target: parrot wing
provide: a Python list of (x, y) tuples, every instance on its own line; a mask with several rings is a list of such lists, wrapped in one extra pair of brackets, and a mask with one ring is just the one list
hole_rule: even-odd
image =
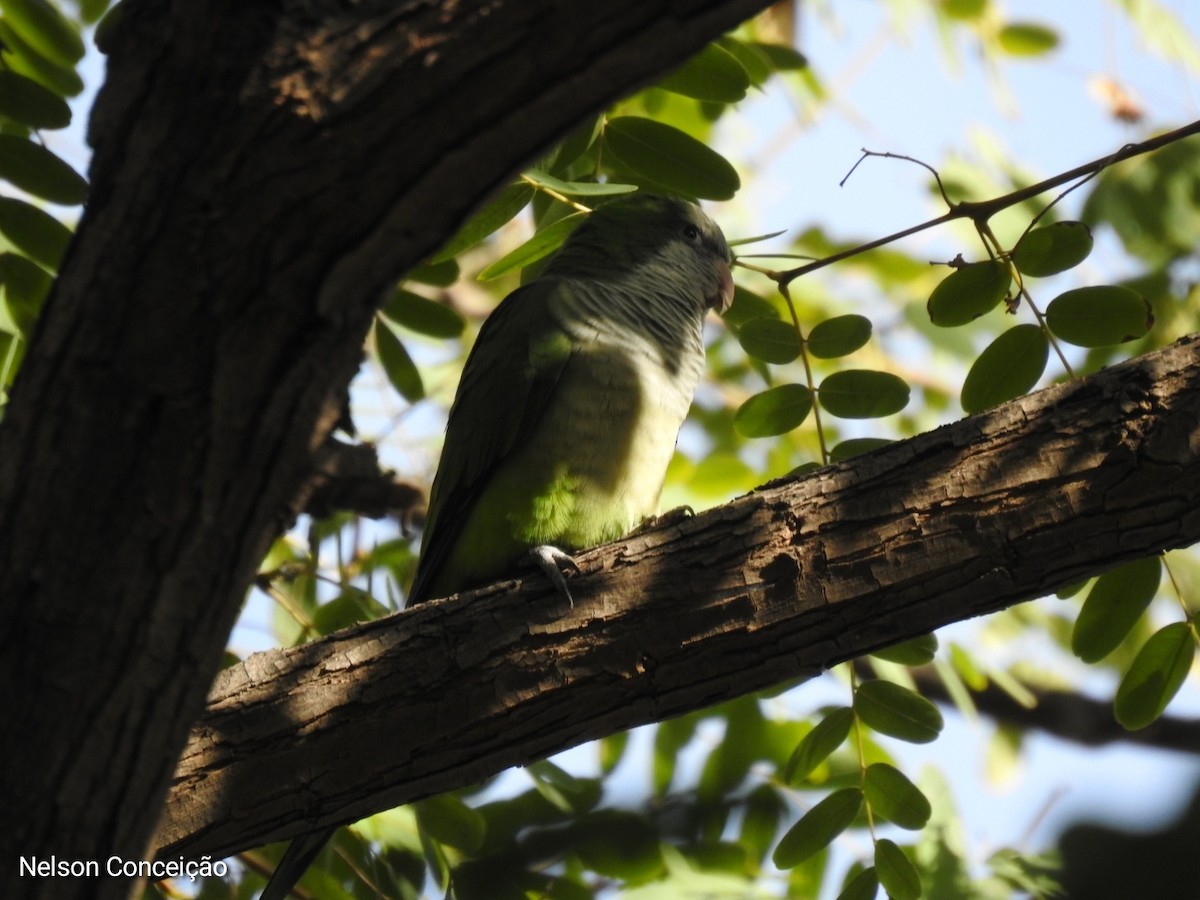
[(454, 548), (463, 527), (494, 472), (534, 429), (550, 402), (575, 347), (572, 339), (555, 316), (561, 291), (570, 290), (562, 280), (542, 278), (520, 288), (508, 296), (486, 320), (469, 355), (448, 420), (443, 451), (431, 494), (420, 558), (409, 598), (409, 605), (431, 598), (423, 596)]

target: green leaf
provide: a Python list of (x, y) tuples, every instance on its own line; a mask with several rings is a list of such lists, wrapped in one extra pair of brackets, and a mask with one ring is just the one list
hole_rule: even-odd
[(536, 192), (534, 187), (524, 182), (518, 182), (505, 187), (489, 202), (462, 225), (454, 236), (430, 260), (431, 264), (441, 263), (456, 256), (480, 243), (514, 218), (529, 202)]
[(759, 48), (739, 39), (727, 35), (716, 40), (717, 45), (732, 55), (741, 65), (745, 71), (750, 84), (757, 87), (765, 83), (773, 73), (774, 68), (769, 57)]
[(618, 183), (582, 182), (574, 181), (568, 182), (557, 178), (545, 172), (535, 169), (531, 169), (524, 172), (525, 177), (531, 180), (537, 185), (567, 196), (584, 196), (589, 197), (618, 195), (631, 193), (638, 190), (636, 185)]
[(748, 42), (749, 46), (760, 51), (769, 59), (772, 66), (776, 71), (792, 71), (808, 68), (808, 62), (805, 56), (790, 46), (774, 43)]
[(939, 0), (939, 5), (944, 14), (953, 19), (968, 21), (980, 18), (986, 10), (988, 0)]
[(832, 793), (814, 806), (784, 834), (772, 856), (773, 863), (780, 869), (790, 869), (822, 850), (851, 825), (861, 808), (863, 796), (859, 788), (846, 788)]
[(909, 386), (900, 378), (894, 374), (870, 370), (858, 370), (852, 369), (834, 373), (824, 379), (818, 389), (818, 397), (823, 408), (833, 415), (841, 418), (854, 419), (883, 417), (900, 411), (907, 405), (910, 395)]
[(1033, 324), (1022, 324), (1013, 327), (1000, 335), (982, 352), (972, 365), (964, 381), (961, 397), (961, 405), (965, 412), (972, 414), (1024, 395), (1034, 386), (1044, 373), (1049, 353), (1049, 342), (1041, 328)]
[(813, 405), (812, 395), (807, 386), (796, 384), (785, 384), (767, 390), (752, 396), (739, 407), (734, 416), (733, 424), (738, 433), (746, 437), (757, 438), (783, 434), (800, 425), (808, 415)]
[(537, 232), (531, 239), (488, 266), (478, 274), (478, 280), (485, 281), (494, 279), (509, 272), (523, 268), (549, 255), (558, 249), (574, 229), (582, 222), (584, 214), (577, 212), (558, 220)]
[(14, 253), (0, 253), (0, 293), (9, 316), (21, 336), (28, 339), (52, 283), (53, 279), (44, 269), (22, 256)]
[(578, 779), (548, 760), (539, 760), (526, 767), (527, 772), (533, 779), (536, 791), (557, 809), (568, 814), (577, 814), (585, 812), (593, 806), (597, 797), (595, 781), (590, 779)]
[(1100, 576), (1091, 588), (1074, 625), (1071, 644), (1073, 652), (1085, 662), (1094, 663), (1108, 655), (1123, 641), (1146, 610), (1157, 592), (1161, 578), (1161, 561), (1156, 555), (1125, 564)]
[(424, 397), (423, 383), (419, 372), (403, 345), (387, 325), (377, 318), (374, 330), (376, 352), (389, 380), (401, 395), (412, 404)]
[(71, 68), (85, 55), (85, 47), (76, 27), (59, 12), (57, 8), (46, 0), (0, 0), (0, 8), (9, 24), (31, 47), (51, 61), (64, 67)]
[(1046, 322), (1053, 334), (1069, 343), (1085, 347), (1100, 347), (1114, 345), (1141, 337), (1149, 331), (1154, 322), (1153, 310), (1149, 302), (1138, 293), (1126, 287), (1106, 285), (1085, 287), (1067, 291), (1052, 300), (1046, 311)]
[(1159, 718), (1184, 681), (1191, 667), (1195, 652), (1195, 637), (1188, 623), (1179, 622), (1166, 626), (1154, 634), (1139, 651), (1130, 668), (1120, 683), (1114, 703), (1114, 713), (1118, 722), (1128, 730), (1137, 730), (1147, 726)]
[(0, 116), (6, 117), (34, 129), (55, 129), (67, 126), (72, 118), (70, 107), (62, 98), (32, 79), (7, 69), (0, 69)]
[(912, 743), (927, 743), (936, 739), (944, 724), (942, 715), (930, 701), (911, 690), (894, 683), (882, 680), (874, 680), (861, 683), (855, 693), (854, 709), (863, 722), (876, 731)]
[(392, 321), (409, 328), (418, 333), (441, 339), (455, 338), (461, 335), (465, 327), (465, 321), (456, 311), (446, 305), (398, 287), (390, 300), (383, 307), (381, 312)]
[(62, 96), (75, 96), (81, 93), (84, 87), (83, 81), (73, 68), (64, 67), (49, 60), (33, 48), (20, 37), (6, 20), (0, 18), (0, 42), (8, 51), (3, 55), (6, 66), (13, 71), (26, 76)]
[(598, 740), (599, 763), (602, 774), (608, 775), (617, 767), (623, 758), (629, 742), (629, 732), (618, 732)]
[(437, 262), (429, 262), (416, 266), (405, 274), (404, 279), (438, 287), (447, 287), (455, 283), (459, 277), (460, 271), (457, 261), (453, 259), (448, 259)]
[(843, 441), (834, 446), (830, 452), (830, 462), (839, 462), (882, 448), (895, 442), (890, 439), (866, 437), (862, 438), (854, 438)]
[(996, 259), (969, 264), (958, 268), (941, 281), (933, 290), (926, 306), (932, 323), (941, 327), (953, 327), (966, 324), (994, 309), (1005, 297), (1011, 285), (1011, 274), (1006, 264)]
[(71, 231), (55, 218), (42, 210), (16, 198), (0, 197), (0, 233), (14, 246), (42, 265), (56, 271), (60, 261), (72, 237)]
[(68, 165), (43, 146), (21, 136), (0, 134), (0, 176), (27, 193), (64, 205), (79, 205), (87, 198), (87, 182)]
[(671, 126), (642, 117), (624, 116), (608, 120), (604, 132), (605, 146), (620, 162), (659, 185), (686, 196), (715, 200), (726, 200), (732, 198), (741, 185), (735, 169), (725, 158), (691, 136)]
[(922, 884), (919, 874), (907, 856), (892, 840), (880, 839), (875, 844), (875, 867), (879, 881), (893, 900), (919, 900), (922, 894)]
[(841, 745), (849, 734), (854, 719), (852, 710), (845, 707), (840, 707), (828, 713), (796, 746), (784, 768), (782, 776), (785, 784), (794, 785), (806, 777)]
[(1089, 255), (1093, 246), (1093, 240), (1090, 228), (1085, 223), (1074, 221), (1064, 221), (1031, 230), (1022, 237), (1012, 254), (1013, 263), (1025, 276), (1042, 277), (1057, 274), (1075, 267)]
[(737, 330), (736, 335), (739, 342), (746, 353), (755, 358), (773, 364), (785, 364), (794, 360), (800, 355), (801, 349), (800, 338), (793, 326), (777, 318), (769, 317), (760, 317), (749, 320)]
[(879, 880), (874, 866), (862, 869), (846, 882), (835, 900), (873, 900), (877, 895)]
[(587, 817), (581, 822), (580, 835), (575, 845), (575, 850), (583, 864), (593, 871), (605, 876), (629, 882), (647, 881), (662, 872), (664, 863), (657, 832), (646, 819), (633, 813), (605, 810)]
[(911, 830), (919, 830), (928, 823), (931, 813), (931, 806), (929, 801), (915, 784), (896, 768), (886, 763), (875, 763), (867, 767), (863, 782), (864, 793), (867, 801), (873, 811), (899, 827)]
[(780, 318), (775, 308), (770, 302), (758, 295), (740, 286), (735, 284), (733, 302), (722, 318), (728, 327), (739, 329), (750, 320), (757, 318)]
[(933, 659), (938, 647), (938, 641), (936, 636), (931, 633), (913, 638), (872, 652), (871, 656), (908, 666), (918, 666), (927, 664)]
[(1060, 40), (1057, 33), (1048, 27), (1034, 23), (1010, 23), (1002, 28), (998, 35), (999, 46), (1010, 55), (1027, 57), (1043, 55), (1058, 47)]
[(866, 344), (872, 334), (872, 325), (870, 320), (861, 315), (849, 314), (832, 318), (821, 322), (812, 329), (807, 340), (808, 351), (815, 357), (825, 359), (837, 358), (848, 355), (859, 349)]
[(674, 71), (658, 82), (657, 86), (663, 89), (697, 99), (727, 103), (735, 103), (743, 99), (750, 85), (750, 78), (745, 68), (729, 51), (716, 44), (710, 44)]
[(414, 804), (418, 825), (428, 835), (440, 843), (471, 853), (478, 851), (483, 843), (486, 832), (486, 819), (480, 812), (468, 806), (452, 794), (439, 794), (420, 801)]
[(761, 861), (773, 843), (780, 823), (787, 810), (787, 805), (776, 789), (768, 784), (760, 784), (747, 797), (738, 842), (748, 850), (754, 860)]

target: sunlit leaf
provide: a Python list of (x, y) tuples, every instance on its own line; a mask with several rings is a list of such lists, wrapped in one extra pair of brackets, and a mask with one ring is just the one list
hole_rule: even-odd
[(1023, 275), (1038, 277), (1050, 276), (1071, 269), (1083, 261), (1091, 252), (1093, 241), (1090, 228), (1082, 222), (1063, 221), (1031, 230), (1022, 238), (1012, 253), (1012, 259)]
[(1011, 285), (1011, 274), (1007, 266), (998, 259), (968, 264), (956, 269), (940, 282), (931, 294), (927, 304), (928, 313), (933, 324), (943, 327), (952, 327), (966, 324), (994, 309), (1005, 297)]
[(482, 814), (468, 806), (452, 794), (439, 794), (417, 802), (415, 808), (418, 825), (437, 841), (470, 853), (479, 849), (485, 837), (486, 823)]
[(857, 788), (846, 788), (832, 793), (814, 806), (784, 834), (771, 858), (778, 868), (787, 869), (794, 867), (826, 847), (852, 823), (862, 806), (862, 792)]
[(873, 418), (890, 415), (900, 411), (907, 405), (910, 395), (909, 386), (895, 374), (871, 370), (851, 370), (834, 372), (823, 380), (818, 389), (818, 397), (823, 408), (834, 416), (850, 419)]
[(731, 199), (740, 186), (740, 179), (732, 165), (722, 156), (703, 143), (674, 127), (643, 117), (623, 116), (608, 120), (604, 132), (605, 147), (619, 160), (635, 172), (640, 173), (663, 187), (687, 196), (715, 200)]
[(929, 801), (915, 784), (896, 768), (886, 763), (874, 763), (867, 768), (863, 781), (864, 794), (874, 813), (905, 829), (918, 830), (925, 826), (931, 816), (931, 806)]
[(734, 416), (734, 428), (745, 437), (757, 438), (783, 434), (800, 425), (810, 413), (813, 403), (811, 392), (807, 386), (796, 384), (785, 384), (768, 389), (751, 397), (740, 406)]
[(886, 647), (873, 651), (871, 655), (885, 660), (908, 666), (919, 666), (927, 664), (933, 659), (938, 647), (937, 636), (931, 633), (923, 635)]
[(1114, 650), (1129, 633), (1148, 607), (1157, 592), (1161, 577), (1162, 568), (1160, 559), (1155, 555), (1125, 564), (1100, 576), (1091, 588), (1075, 623), (1072, 635), (1072, 651), (1087, 663), (1097, 662)]
[(1159, 718), (1184, 681), (1191, 667), (1195, 653), (1196, 639), (1188, 623), (1174, 623), (1157, 631), (1139, 651), (1132, 665), (1120, 683), (1114, 703), (1114, 714), (1118, 722), (1128, 730), (1137, 730), (1147, 726)]
[(1015, 56), (1031, 57), (1043, 55), (1058, 47), (1060, 40), (1058, 34), (1050, 28), (1036, 23), (1016, 22), (1003, 26), (998, 35), (999, 46), (1006, 52)]
[(515, 217), (529, 202), (535, 194), (535, 188), (523, 181), (507, 186), (482, 208), (470, 218), (429, 262), (434, 264), (446, 261), (479, 244)]
[(46, 0), (0, 0), (0, 8), (9, 24), (29, 46), (56, 64), (70, 69), (85, 55), (85, 48), (77, 28), (59, 12), (57, 8)]
[(864, 723), (878, 732), (913, 743), (926, 743), (935, 740), (945, 724), (942, 715), (931, 702), (913, 691), (894, 683), (882, 680), (873, 680), (861, 683), (855, 693), (854, 709)]
[(663, 89), (701, 100), (708, 100), (723, 103), (735, 103), (743, 99), (750, 84), (750, 79), (746, 70), (734, 55), (718, 44), (710, 44), (656, 84)]
[(1138, 338), (1146, 334), (1154, 323), (1153, 309), (1147, 300), (1135, 291), (1122, 286), (1102, 285), (1079, 288), (1067, 291), (1052, 300), (1046, 311), (1046, 322), (1054, 335), (1069, 343), (1085, 347), (1099, 347), (1113, 345)]
[(872, 325), (869, 319), (861, 315), (849, 314), (827, 319), (813, 327), (807, 339), (807, 350), (817, 358), (830, 359), (849, 355), (866, 344), (872, 334)]
[(538, 169), (530, 169), (524, 173), (526, 177), (537, 185), (567, 196), (596, 197), (610, 196), (631, 193), (638, 190), (637, 185), (605, 182), (590, 182), (564, 181)]
[(938, 6), (950, 18), (967, 21), (980, 18), (987, 9), (987, 0), (938, 0)]
[(531, 239), (488, 266), (478, 274), (478, 278), (482, 281), (491, 280), (509, 272), (523, 268), (549, 255), (557, 250), (571, 233), (583, 220), (585, 213), (573, 213), (539, 230)]
[(1041, 328), (1033, 323), (1014, 326), (997, 337), (979, 356), (972, 365), (964, 381), (960, 402), (965, 412), (972, 414), (1024, 395), (1034, 386), (1044, 373), (1049, 353), (1049, 342)]
[(26, 42), (5, 19), (0, 19), (0, 42), (6, 49), (4, 56), (5, 66), (12, 71), (26, 76), (61, 96), (75, 96), (81, 93), (84, 87), (83, 81), (73, 68), (51, 61)]

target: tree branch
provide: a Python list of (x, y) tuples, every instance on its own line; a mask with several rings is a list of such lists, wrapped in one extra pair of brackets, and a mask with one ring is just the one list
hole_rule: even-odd
[(790, 679), (810, 677), (838, 662), (961, 619), (990, 613), (1138, 557), (1200, 541), (1200, 335), (1157, 352), (802, 477), (770, 484), (722, 507), (582, 554), (572, 610), (537, 576), (426, 605), (297, 648), (258, 654), (221, 675), (183, 756), (157, 840), (162, 855), (226, 854), (458, 787), (591, 739), (703, 707)]

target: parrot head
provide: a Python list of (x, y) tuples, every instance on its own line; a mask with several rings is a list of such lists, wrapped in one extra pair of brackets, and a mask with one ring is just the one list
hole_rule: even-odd
[(696, 304), (699, 313), (711, 308), (724, 315), (733, 299), (733, 283), (730, 271), (733, 256), (719, 226), (694, 203), (671, 197), (640, 193), (610, 201), (600, 206), (573, 232), (547, 269), (547, 274), (553, 274), (556, 269), (579, 271), (580, 267), (602, 268), (611, 274), (649, 284), (686, 285), (683, 297)]

